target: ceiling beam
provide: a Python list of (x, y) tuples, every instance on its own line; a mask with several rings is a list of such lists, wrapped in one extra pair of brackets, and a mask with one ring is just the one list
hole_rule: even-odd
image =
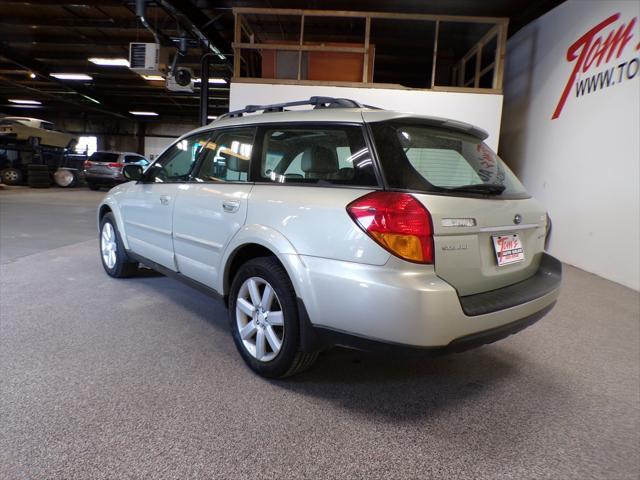
[(121, 118), (131, 119), (127, 115), (121, 114), (108, 109), (99, 107), (98, 105), (94, 106), (86, 103), (69, 98), (62, 97), (58, 95), (50, 93), (23, 85), (0, 75), (0, 83), (12, 86), (18, 90), (30, 92), (28, 93), (39, 98), (43, 97), (50, 98), (55, 101), (72, 105), (77, 107), (83, 110), (97, 112)]
[[(50, 72), (46, 66), (36, 60), (21, 55), (17, 56), (12, 50), (10, 46), (5, 43), (0, 41), (0, 55), (22, 68), (35, 74), (53, 84), (60, 86), (65, 90), (76, 94), (91, 103), (86, 103), (81, 101), (68, 99), (57, 95), (45, 94), (67, 103), (72, 103), (82, 107), (88, 110), (98, 111), (122, 118), (129, 118), (128, 116), (104, 103), (99, 94), (92, 89), (84, 87), (72, 87), (64, 82), (49, 76)], [(35, 92), (39, 92), (40, 90), (24, 85), (3, 77), (3, 82)]]
[(137, 35), (133, 32), (127, 34), (127, 36), (115, 36), (98, 38), (94, 37), (88, 37), (80, 39), (77, 35), (54, 35), (30, 31), (29, 33), (18, 35), (10, 35), (3, 33), (0, 37), (0, 41), (9, 44), (54, 45), (75, 45), (86, 48), (92, 46), (104, 46), (119, 47), (124, 46), (128, 48), (130, 42), (144, 41), (153, 42), (153, 37), (150, 33), (141, 31), (141, 35)]
[(22, 6), (26, 4), (33, 5), (52, 6), (52, 2), (56, 6), (69, 6), (80, 7), (84, 6), (89, 7), (122, 6), (123, 2), (122, 0), (57, 0), (53, 2), (46, 0), (3, 0), (3, 4), (14, 4)]
[(113, 28), (118, 29), (134, 29), (139, 27), (139, 24), (135, 18), (91, 18), (69, 17), (57, 17), (35, 16), (20, 17), (4, 16), (0, 18), (0, 26), (13, 27), (19, 26), (56, 27), (96, 28), (107, 29)]
[[(188, 31), (198, 39), (204, 48), (208, 51), (210, 46), (217, 48), (221, 52), (231, 52), (231, 45), (222, 36), (217, 29), (217, 20), (209, 18), (201, 9), (194, 6), (190, 0), (155, 0), (167, 13), (178, 21), (184, 29)], [(233, 67), (228, 54), (224, 53), (225, 60), (220, 60), (232, 73)]]

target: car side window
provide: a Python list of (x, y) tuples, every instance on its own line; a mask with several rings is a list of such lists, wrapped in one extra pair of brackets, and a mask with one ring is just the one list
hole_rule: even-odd
[(211, 135), (211, 131), (205, 131), (178, 141), (162, 154), (157, 159), (146, 172), (145, 177), (145, 182), (162, 183), (182, 182), (187, 181), (196, 161), (209, 141)]
[(256, 130), (253, 126), (221, 130), (212, 136), (211, 141), (205, 146), (205, 150), (197, 172), (193, 175), (195, 182), (247, 182), (249, 177), (250, 162)]
[(259, 175), (261, 180), (276, 183), (328, 184), (362, 186), (379, 186), (370, 153), (365, 141), (362, 128), (356, 125), (333, 126), (327, 125), (288, 125), (286, 126), (266, 127), (262, 130), (263, 140), (262, 156)]

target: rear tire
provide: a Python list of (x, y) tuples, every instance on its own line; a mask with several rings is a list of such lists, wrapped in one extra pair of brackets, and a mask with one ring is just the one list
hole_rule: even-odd
[(100, 256), (104, 270), (110, 276), (116, 278), (125, 278), (133, 276), (136, 272), (138, 268), (138, 263), (130, 260), (127, 255), (116, 224), (114, 217), (112, 213), (108, 213), (103, 216), (101, 222), (99, 243), (100, 245)]
[(281, 264), (274, 257), (260, 257), (251, 260), (240, 267), (232, 283), (229, 300), (229, 318), (234, 342), (243, 359), (253, 371), (264, 377), (271, 378), (282, 378), (296, 374), (311, 366), (319, 352), (300, 352), (300, 325), (295, 292), (288, 276)]

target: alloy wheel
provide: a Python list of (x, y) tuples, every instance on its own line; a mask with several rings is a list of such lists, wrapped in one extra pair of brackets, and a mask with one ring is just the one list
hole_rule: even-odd
[(262, 362), (268, 362), (274, 359), (282, 348), (285, 332), (283, 311), (280, 302), (274, 289), (267, 281), (259, 277), (250, 277), (244, 281), (239, 290), (236, 302), (236, 319), (239, 335), (245, 348), (252, 357)]
[(101, 237), (101, 251), (103, 260), (108, 269), (113, 269), (116, 263), (117, 256), (116, 258), (117, 247), (115, 231), (111, 223), (106, 221), (103, 226)]

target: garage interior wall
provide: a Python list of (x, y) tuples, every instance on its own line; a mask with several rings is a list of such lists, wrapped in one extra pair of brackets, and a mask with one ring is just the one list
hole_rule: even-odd
[(324, 96), (353, 99), (362, 103), (386, 109), (443, 117), (469, 122), (486, 130), (490, 134), (486, 144), (497, 151), (503, 98), (500, 94), (440, 92), (424, 90), (416, 90), (330, 86), (263, 84), (232, 82), (230, 90), (230, 110), (242, 109), (247, 105), (264, 104), (266, 98), (271, 103), (276, 103), (307, 99), (313, 96)]
[(500, 154), (515, 171), (531, 193), (546, 206), (553, 221), (550, 251), (563, 261), (634, 289), (640, 290), (640, 71), (640, 2), (569, 0), (522, 29), (508, 41), (505, 77), (504, 106)]

